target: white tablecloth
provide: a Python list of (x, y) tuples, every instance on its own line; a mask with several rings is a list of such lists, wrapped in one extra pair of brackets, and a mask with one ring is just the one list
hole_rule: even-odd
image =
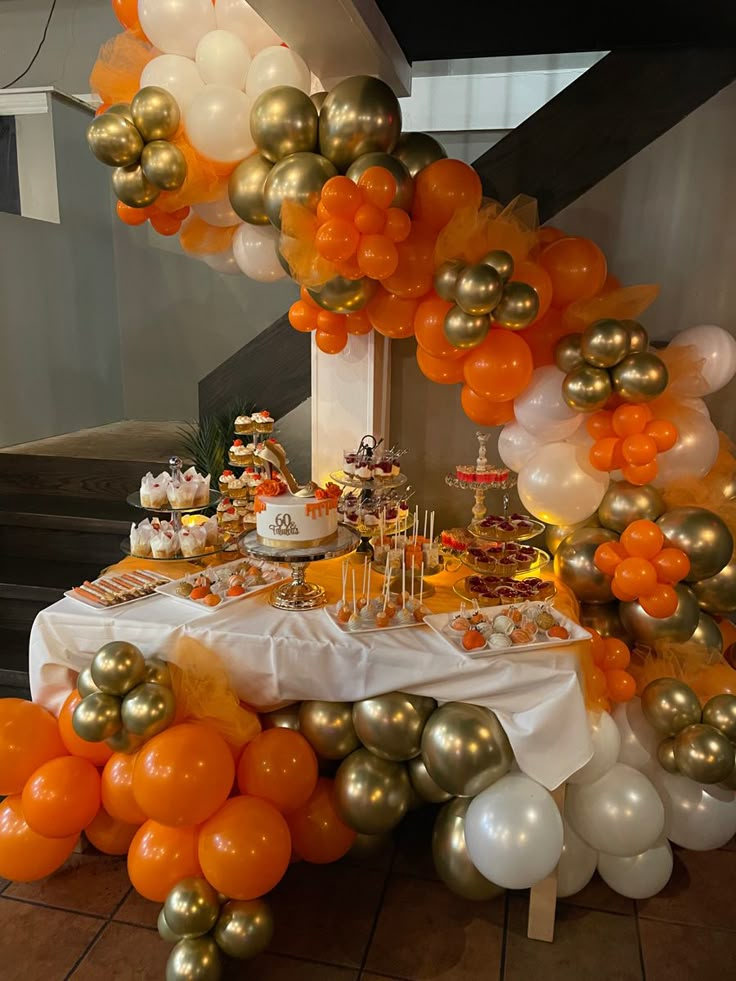
[(356, 700), (394, 690), (432, 696), (440, 702), (463, 701), (487, 706), (495, 712), (507, 733), (521, 769), (551, 790), (591, 758), (592, 746), (574, 657), (561, 650), (470, 658), (455, 652), (427, 627), (346, 635), (330, 621), (324, 609), (300, 613), (278, 611), (269, 605), (267, 591), (208, 615), (195, 613), (183, 603), (159, 595), (112, 612), (96, 612), (66, 598), (41, 612), (33, 625), (30, 644), (30, 675), (33, 698), (56, 712), (67, 695), (78, 672), (89, 664), (94, 654), (105, 642), (124, 639), (137, 645), (147, 655), (171, 656), (177, 638), (188, 633), (220, 656), (241, 699), (256, 707), (270, 707), (301, 699)]

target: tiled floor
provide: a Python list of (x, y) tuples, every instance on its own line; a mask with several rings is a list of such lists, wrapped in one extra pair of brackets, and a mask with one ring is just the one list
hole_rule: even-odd
[[(435, 876), (428, 856), (432, 813), (428, 810), (405, 821), (396, 844), (369, 861), (346, 860), (333, 866), (293, 865), (271, 897), (277, 928), (270, 952), (249, 963), (229, 963), (223, 981), (456, 981), (722, 981), (735, 975), (736, 921), (733, 916), (733, 884), (736, 879), (736, 847), (709, 853), (677, 852), (674, 877), (661, 895), (638, 904), (615, 895), (597, 878), (581, 894), (559, 903), (553, 945), (526, 939), (527, 894), (514, 892), (492, 903), (475, 904), (453, 897)], [(159, 906), (142, 899), (130, 889), (123, 860), (76, 854), (64, 869), (45, 882), (25, 885), (0, 882), (0, 979), (10, 981), (163, 981), (168, 948), (154, 929)]]

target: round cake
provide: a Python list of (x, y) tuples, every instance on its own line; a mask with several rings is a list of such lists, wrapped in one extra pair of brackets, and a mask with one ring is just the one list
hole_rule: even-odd
[(288, 493), (272, 497), (259, 495), (255, 501), (257, 539), (260, 543), (269, 547), (285, 549), (302, 549), (320, 545), (329, 541), (337, 534), (337, 499), (333, 497), (296, 496)]

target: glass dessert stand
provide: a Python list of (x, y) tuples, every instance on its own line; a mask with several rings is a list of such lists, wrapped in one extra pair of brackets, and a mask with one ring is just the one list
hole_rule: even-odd
[[(509, 491), (515, 487), (517, 481), (516, 474), (510, 474), (507, 480), (503, 482), (474, 482), (462, 481), (454, 473), (446, 475), (445, 480), (447, 485), (455, 489), (474, 492), (475, 500), (472, 510), (473, 523), (478, 523), (488, 514), (484, 498), (489, 491), (503, 491), (503, 514), (508, 515), (510, 507)], [(477, 432), (476, 436), (479, 443), (479, 451), (476, 463), (476, 473), (481, 474), (492, 469), (488, 466), (487, 455), (487, 443), (491, 434)]]
[(266, 546), (259, 542), (255, 531), (248, 532), (240, 536), (238, 543), (241, 552), (245, 555), (291, 565), (292, 579), (274, 589), (270, 596), (271, 605), (278, 609), (295, 611), (315, 609), (324, 606), (327, 600), (325, 589), (320, 585), (306, 581), (306, 570), (310, 563), (321, 560), (341, 557), (355, 550), (360, 536), (348, 526), (340, 524), (335, 535), (331, 541), (301, 550), (297, 548), (283, 548)]
[[(360, 503), (366, 503), (370, 501), (379, 502), (384, 491), (398, 488), (406, 485), (408, 479), (406, 475), (402, 474), (387, 478), (362, 478), (339, 471), (330, 474), (330, 480), (344, 488), (360, 489)], [(379, 522), (370, 525), (360, 520), (352, 526), (360, 538), (360, 543), (355, 550), (356, 556), (362, 560), (366, 554), (372, 560), (374, 551), (370, 540), (380, 534)], [(385, 534), (404, 533), (413, 525), (413, 516), (408, 513), (405, 517), (393, 519), (385, 525)]]

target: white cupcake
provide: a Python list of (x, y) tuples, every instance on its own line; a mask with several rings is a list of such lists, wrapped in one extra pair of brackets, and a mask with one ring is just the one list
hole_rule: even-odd
[(204, 526), (200, 525), (183, 528), (179, 535), (179, 542), (182, 555), (186, 557), (200, 555), (204, 552), (206, 545), (207, 532)]
[(152, 554), (154, 558), (162, 559), (175, 557), (179, 548), (178, 533), (161, 531), (152, 537), (151, 544)]
[(151, 557), (151, 541), (153, 534), (153, 529), (148, 519), (146, 519), (138, 525), (132, 524), (130, 534), (130, 549), (132, 555), (140, 557)]
[(167, 472), (162, 472), (155, 478), (150, 471), (142, 479), (140, 489), (140, 500), (142, 507), (146, 508), (157, 509), (165, 508), (167, 504), (167, 493), (171, 478)]

